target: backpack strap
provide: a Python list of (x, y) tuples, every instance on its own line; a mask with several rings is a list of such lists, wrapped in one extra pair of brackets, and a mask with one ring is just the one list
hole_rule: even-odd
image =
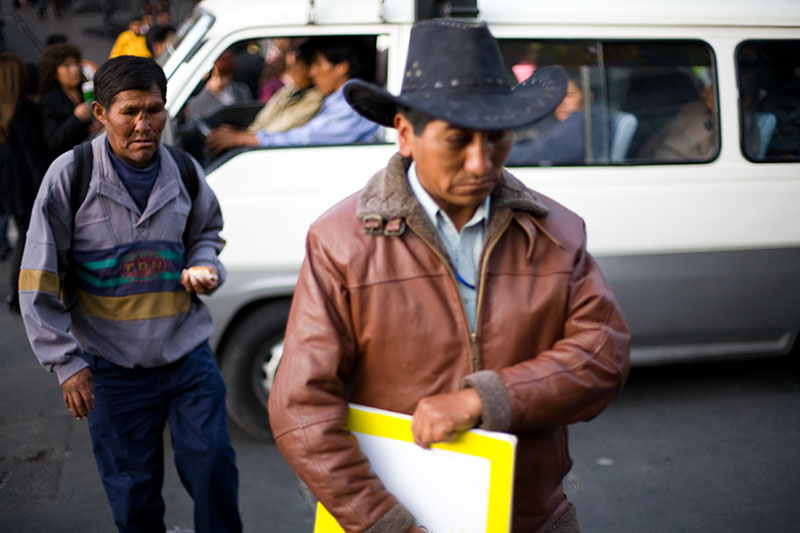
[(178, 166), (183, 183), (187, 190), (192, 201), (193, 202), (197, 195), (199, 190), (199, 185), (196, 168), (187, 153), (173, 146), (165, 146), (176, 162)]
[(93, 167), (93, 152), (91, 142), (87, 141), (74, 147), (73, 150), (74, 164), (70, 192), (70, 201), (72, 212), (73, 229), (76, 214), (86, 197), (91, 179)]
[(93, 167), (93, 152), (91, 140), (73, 147), (73, 169), (70, 186), (70, 203), (72, 214), (70, 240), (70, 252), (66, 269), (64, 298), (68, 309), (73, 308), (77, 300), (77, 262), (73, 256), (74, 244), (74, 235), (76, 214), (86, 197), (91, 179)]
[(194, 202), (199, 191), (199, 182), (196, 169), (192, 160), (184, 151), (172, 146), (165, 146), (170, 153), (177, 164), (182, 181), (190, 197), (191, 202), (191, 206), (186, 225), (183, 234), (184, 253), (188, 255), (189, 225), (194, 212)]

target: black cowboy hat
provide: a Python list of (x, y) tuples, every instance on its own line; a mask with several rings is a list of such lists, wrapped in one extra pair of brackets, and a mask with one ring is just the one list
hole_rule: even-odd
[(432, 19), (416, 23), (412, 29), (401, 93), (397, 97), (378, 86), (355, 79), (348, 81), (344, 87), (344, 96), (353, 109), (363, 116), (384, 126), (393, 127), (393, 120), (397, 111), (404, 106), (459, 127), (481, 130), (514, 129), (530, 125), (551, 114), (565, 96), (567, 83), (566, 72), (559, 66), (539, 67), (530, 78), (511, 88), (497, 43), (484, 22), (476, 25), (445, 19)]

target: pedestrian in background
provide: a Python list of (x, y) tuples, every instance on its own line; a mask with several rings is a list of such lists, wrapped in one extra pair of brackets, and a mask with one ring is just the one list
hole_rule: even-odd
[(144, 57), (153, 57), (147, 46), (146, 38), (142, 30), (142, 20), (138, 18), (130, 19), (127, 29), (120, 33), (116, 39), (109, 54), (109, 58), (113, 58), (124, 55), (130, 55)]
[[(0, 53), (0, 213), (5, 217), (13, 217), (17, 231), (17, 242), (14, 248), (7, 293), (5, 300), (11, 310), (19, 311), (18, 294), (18, 281), (21, 258), (35, 196), (47, 167), (48, 160), (42, 133), (42, 119), (37, 105), (26, 96), (28, 86), (25, 66), (20, 56), (12, 53)], [(7, 227), (2, 228), (4, 239)]]
[[(82, 75), (87, 80), (92, 80), (95, 73), (98, 67), (96, 63), (84, 57), (80, 60)], [(49, 35), (48, 35), (45, 41), (45, 46), (66, 42), (70, 42), (66, 34), (62, 33), (54, 33)]]
[(409, 414), (414, 442), (423, 447), (454, 439), (459, 432), (475, 427), (513, 433), (518, 437), (513, 493), (513, 531), (573, 533), (579, 531), (575, 509), (564, 494), (562, 483), (571, 466), (567, 443), (566, 425), (596, 416), (618, 395), (629, 371), (629, 335), (619, 305), (588, 250), (583, 220), (559, 203), (530, 189), (503, 168), (515, 128), (528, 126), (552, 113), (565, 94), (567, 79), (561, 67), (542, 67), (512, 91), (496, 41), (485, 24), (476, 26), (445, 19), (419, 22), (412, 28), (402, 91), (397, 97), (377, 86), (355, 79), (344, 86), (344, 97), (357, 112), (381, 125), (397, 128), (399, 152), (359, 191), (330, 209), (311, 226), (286, 330), (283, 356), (269, 399), (269, 417), (277, 446), (310, 489), (346, 531), (424, 532), (409, 509), (384, 487), (346, 425), (348, 402)]
[(164, 504), (161, 494), (164, 473), (163, 432), (168, 423), (178, 475), (195, 503), (195, 531), (209, 533), (240, 532), (242, 527), (238, 511), (238, 474), (227, 428), (224, 384), (207, 341), (214, 327), (204, 303), (195, 295), (213, 292), (225, 279), (225, 271), (217, 256), (223, 247), (221, 209), (198, 164), (185, 154), (160, 147), (160, 135), (166, 123), (166, 80), (163, 70), (150, 58), (124, 56), (107, 61), (96, 73), (93, 113), (107, 130), (91, 142), (91, 174), (84, 198), (73, 212), (75, 156), (72, 150), (62, 154), (48, 169), (34, 207), (20, 277), (20, 305), (29, 341), (40, 363), (59, 378), (66, 407), (78, 419), (88, 418), (95, 459), (119, 531), (164, 532)]
[(146, 37), (146, 43), (153, 57), (156, 58), (166, 49), (170, 41), (172, 40), (176, 33), (175, 29), (172, 25), (166, 24), (164, 25), (156, 25), (147, 32)]
[(82, 74), (81, 65), (81, 50), (72, 42), (60, 42), (44, 48), (39, 58), (40, 88), (42, 95), (39, 103), (42, 111), (44, 136), (49, 150), (48, 163), (62, 153), (83, 142), (92, 134), (100, 130), (102, 125), (94, 121), (89, 106), (84, 100), (81, 85), (85, 79)]

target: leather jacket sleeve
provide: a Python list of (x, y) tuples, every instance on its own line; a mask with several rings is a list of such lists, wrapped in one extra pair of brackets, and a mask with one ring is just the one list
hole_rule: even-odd
[(514, 432), (555, 427), (588, 420), (600, 413), (619, 393), (628, 375), (630, 336), (619, 305), (593, 257), (585, 250), (585, 231), (582, 241), (575, 253), (575, 263), (568, 282), (568, 303), (562, 338), (549, 349), (536, 354), (529, 360), (498, 370), (498, 375), (507, 392), (510, 410), (510, 428), (488, 428)]
[(306, 258), (301, 269), (286, 332), (283, 357), (269, 400), (270, 422), (277, 445), (289, 463), (319, 500), (347, 531), (365, 531), (378, 522), (385, 526), (388, 519), (395, 526), (381, 531), (404, 531), (414, 524), (413, 517), (386, 489), (371, 469), (355, 438), (346, 428), (347, 401), (346, 382), (355, 355), (355, 343), (347, 290), (339, 267), (321, 244), (312, 225), (307, 242)]

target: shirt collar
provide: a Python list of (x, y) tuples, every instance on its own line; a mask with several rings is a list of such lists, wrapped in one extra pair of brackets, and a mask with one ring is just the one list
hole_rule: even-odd
[[(435, 227), (438, 227), (437, 218), (437, 214), (441, 213), (441, 216), (450, 220), (447, 214), (439, 208), (435, 201), (423, 187), (420, 182), (416, 170), (415, 163), (412, 161), (407, 174), (409, 184), (416, 198), (424, 210)], [(489, 218), (490, 200), (490, 194), (476, 210), (472, 217), (464, 227), (470, 226), (481, 220), (485, 226)]]
[(335, 91), (327, 96), (323, 100), (323, 105), (332, 105), (340, 103), (346, 103), (343, 93), (343, 85)]

